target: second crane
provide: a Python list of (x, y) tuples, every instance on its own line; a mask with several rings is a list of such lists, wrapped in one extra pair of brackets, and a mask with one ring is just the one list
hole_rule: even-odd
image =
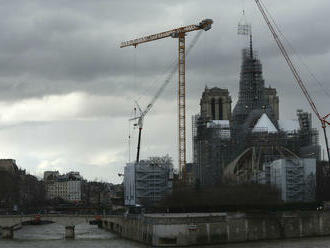
[(131, 46), (137, 47), (139, 44), (148, 42), (169, 37), (178, 38), (178, 98), (178, 142), (178, 146), (179, 166), (180, 176), (185, 180), (186, 154), (186, 135), (185, 112), (185, 88), (186, 90), (185, 81), (185, 36), (187, 32), (199, 30), (206, 30), (204, 31), (210, 30), (214, 20), (209, 19), (205, 19), (196, 25), (190, 25), (151, 35), (132, 40), (122, 42), (120, 46), (121, 48)]

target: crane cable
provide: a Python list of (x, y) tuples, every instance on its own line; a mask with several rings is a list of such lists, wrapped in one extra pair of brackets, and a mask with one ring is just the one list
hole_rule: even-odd
[(329, 88), (325, 87), (324, 83), (321, 82), (315, 75), (310, 68), (304, 61), (302, 57), (298, 54), (294, 47), (286, 37), (280, 29), (278, 24), (272, 16), (271, 14), (263, 3), (262, 4), (263, 6), (268, 15), (272, 21), (277, 31), (285, 41), (294, 54), (306, 69), (310, 75), (313, 80), (317, 83), (322, 90), (323, 93), (326, 94), (327, 97), (330, 97), (330, 95)]
[(330, 121), (326, 120), (330, 117), (330, 114), (326, 114), (328, 115), (322, 117), (318, 111), (318, 110), (314, 102), (304, 84), (298, 72), (290, 58), (275, 29), (269, 19), (264, 9), (265, 7), (261, 0), (255, 0), (256, 3), (261, 13), (277, 44), (288, 65), (296, 80), (300, 88), (303, 92), (310, 106), (317, 117), (320, 120), (324, 134), (324, 135), (326, 146), (328, 157), (328, 175), (330, 172), (330, 154), (329, 145), (327, 137), (326, 126), (330, 125)]
[[(156, 101), (160, 96), (166, 87), (171, 81), (171, 80), (176, 73), (177, 72), (178, 62), (176, 62), (172, 69), (169, 73), (162, 85), (160, 87), (155, 94), (150, 102), (147, 106), (145, 111), (144, 112), (145, 114), (150, 111), (150, 110)], [(200, 30), (193, 38), (193, 39), (188, 47), (186, 51), (186, 55), (187, 57), (190, 53), (193, 47), (195, 46), (199, 39), (203, 31), (204, 30)]]
[[(264, 4), (261, 0), (255, 0), (255, 1), (269, 28), (273, 35), (275, 40), (283, 55), (288, 64), (290, 69), (294, 75), (296, 79), (299, 86), (303, 92), (309, 103), (313, 111), (316, 115), (319, 120), (320, 120), (322, 127), (324, 130), (325, 137), (326, 135), (325, 129), (327, 125), (330, 125), (330, 123), (327, 119), (330, 117), (330, 114), (326, 114), (328, 115), (322, 117), (317, 108), (312, 97), (309, 93), (304, 84), (300, 76), (292, 62), (276, 32), (276, 31), (285, 39), (286, 39)], [(275, 29), (273, 26), (270, 22), (268, 15), (269, 15), (275, 27)], [(329, 149), (327, 148), (329, 160), (329, 164), (330, 162), (330, 158)], [(317, 80), (316, 80), (319, 84), (321, 87), (321, 83)], [(313, 73), (312, 76), (316, 79), (316, 78)], [(326, 143), (328, 143), (327, 138), (326, 139)], [(288, 41), (287, 42), (290, 44)]]
[[(154, 104), (171, 80), (174, 75), (176, 74), (178, 65), (178, 62), (176, 62), (175, 65), (166, 78), (164, 82), (160, 87), (154, 96), (151, 101), (143, 112), (141, 112), (139, 117), (130, 119), (129, 122), (134, 119), (142, 119), (142, 122), (144, 117), (147, 113), (148, 113)], [(201, 35), (203, 30), (200, 30), (193, 38), (186, 51), (186, 56), (189, 54), (198, 41)], [(131, 152), (130, 143), (131, 135), (129, 132), (129, 153)], [(130, 158), (130, 153), (129, 156)]]
[(303, 83), (301, 78), (291, 60), (275, 30), (275, 29), (271, 23), (264, 9), (263, 10), (264, 5), (262, 4), (261, 0), (255, 0), (258, 6), (260, 11), (264, 18), (276, 42), (283, 55), (285, 59), (299, 86), (303, 93), (307, 99), (313, 111), (321, 121), (323, 119), (322, 118), (314, 102), (306, 88)]
[[(317, 83), (322, 90), (323, 93), (328, 97), (330, 97), (330, 95), (329, 88), (325, 87), (324, 83), (321, 82), (315, 75), (310, 68), (304, 61), (302, 57), (298, 54), (294, 47), (286, 37), (281, 30), (278, 24), (272, 16), (271, 14), (263, 3), (261, 2), (262, 5), (265, 10), (273, 23), (276, 30), (284, 40), (287, 44), (290, 49), (292, 50), (293, 54), (300, 62), (305, 68), (310, 75), (313, 80)], [(315, 97), (314, 100), (315, 102)]]

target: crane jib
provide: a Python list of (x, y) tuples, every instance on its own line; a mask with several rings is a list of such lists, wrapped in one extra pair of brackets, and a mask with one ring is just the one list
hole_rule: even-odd
[(135, 46), (141, 43), (147, 42), (172, 36), (172, 34), (189, 32), (192, 31), (197, 30), (202, 28), (196, 25), (190, 25), (188, 26), (187, 26), (171, 30), (156, 34), (147, 36), (140, 38), (123, 42), (122, 42), (120, 46), (121, 48), (129, 46)]

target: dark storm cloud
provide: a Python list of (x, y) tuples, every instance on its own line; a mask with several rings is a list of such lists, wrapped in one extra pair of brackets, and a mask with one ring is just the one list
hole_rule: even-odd
[[(19, 1), (13, 1), (1, 4), (0, 13), (5, 21), (0, 24), (0, 31), (2, 35), (0, 39), (0, 79), (3, 97), (8, 98), (41, 96), (45, 94), (64, 93), (76, 90), (94, 90), (98, 88), (88, 85), (94, 83), (99, 84), (103, 81), (100, 92), (104, 93), (105, 88), (111, 92), (112, 87), (116, 88), (121, 82), (120, 78), (113, 77), (130, 77), (136, 65), (132, 63), (132, 51), (128, 51), (125, 56), (119, 48), (120, 37), (127, 39), (145, 28), (145, 20), (161, 18), (166, 16), (166, 12), (159, 15), (150, 10), (163, 8), (164, 4), (151, 1), (141, 4), (122, 1), (100, 1), (96, 4), (91, 1), (81, 1), (77, 2), (69, 1), (33, 1), (29, 2)], [(160, 63), (158, 59), (165, 56), (151, 52), (151, 56), (136, 61), (142, 66), (138, 70), (149, 68), (142, 75), (154, 75), (158, 68), (164, 67), (164, 63)], [(142, 72), (137, 71), (135, 75), (141, 75)], [(150, 26), (156, 23), (151, 21)], [(130, 78), (126, 81), (131, 82)], [(19, 87), (20, 91), (15, 90)]]
[[(240, 52), (238, 46), (238, 38), (235, 33), (237, 23), (241, 17), (241, 1), (211, 1), (206, 5), (199, 1), (114, 1), (89, 1), (11, 1), (1, 2), (0, 11), (4, 21), (0, 25), (0, 51), (0, 86), (2, 98), (36, 97), (49, 94), (60, 94), (75, 91), (84, 91), (96, 94), (129, 94), (136, 91), (141, 94), (154, 83), (154, 78), (163, 76), (170, 63), (176, 59), (176, 41), (168, 40), (142, 45), (136, 49), (130, 48), (120, 49), (118, 45), (121, 41), (183, 25), (194, 23), (206, 17), (214, 18), (215, 23), (213, 29), (207, 33), (190, 57), (192, 71), (203, 72), (221, 71), (222, 75), (236, 75), (240, 64)], [(329, 50), (330, 38), (327, 32), (323, 32), (327, 27), (327, 16), (325, 12), (329, 4), (325, 1), (318, 1), (318, 10), (323, 11), (318, 15), (310, 11), (316, 4), (310, 3), (300, 7), (299, 13), (291, 12), (299, 1), (288, 1), (286, 9), (277, 4), (265, 1), (273, 9), (278, 21), (294, 44), (297, 51), (305, 55), (323, 54)], [(280, 56), (269, 33), (265, 38), (266, 28), (252, 0), (246, 5), (250, 11), (249, 20), (254, 24), (256, 49), (260, 49), (263, 60)], [(187, 45), (193, 35), (191, 33), (187, 39)], [(134, 87), (133, 82), (139, 82), (139, 87)], [(222, 81), (215, 78), (207, 81)]]

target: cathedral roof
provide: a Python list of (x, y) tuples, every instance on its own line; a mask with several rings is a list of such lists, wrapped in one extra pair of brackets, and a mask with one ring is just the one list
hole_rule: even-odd
[(216, 87), (210, 88), (208, 88), (206, 87), (203, 93), (203, 96), (207, 95), (212, 96), (229, 95), (229, 93), (228, 89), (224, 89)]
[(278, 132), (277, 128), (274, 125), (267, 115), (268, 114), (264, 113), (257, 122), (252, 131), (253, 132), (263, 132), (274, 133)]

